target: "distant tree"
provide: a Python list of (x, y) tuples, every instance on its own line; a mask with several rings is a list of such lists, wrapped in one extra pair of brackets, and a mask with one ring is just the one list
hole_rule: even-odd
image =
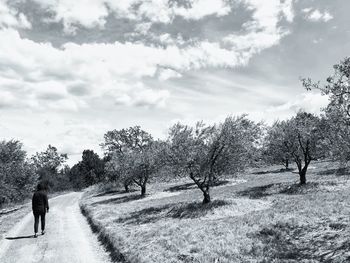
[(42, 152), (38, 152), (30, 158), (32, 162), (35, 167), (40, 179), (46, 186), (51, 187), (55, 191), (55, 186), (58, 182), (58, 176), (57, 178), (59, 168), (63, 165), (68, 158), (66, 154), (59, 154), (56, 147), (52, 146), (53, 145), (48, 145), (47, 149)]
[(261, 133), (261, 125), (248, 120), (245, 115), (237, 117), (228, 117), (223, 124), (217, 125), (206, 125), (202, 122), (198, 122), (194, 127), (192, 127), (178, 123), (171, 127), (169, 134), (167, 154), (167, 162), (175, 174), (182, 176), (188, 176), (197, 186), (202, 191), (204, 198), (202, 203), (207, 203), (211, 202), (210, 189), (216, 180), (222, 175), (226, 173), (233, 173), (241, 171), (253, 161), (253, 153)]
[(75, 188), (79, 189), (104, 181), (104, 168), (105, 162), (92, 150), (84, 150), (82, 154), (82, 160), (72, 167), (69, 173), (70, 180)]
[(141, 196), (145, 196), (146, 192), (146, 186), (152, 176), (154, 176), (161, 166), (162, 162), (161, 161), (161, 155), (163, 147), (162, 142), (158, 141), (153, 141), (141, 151), (133, 151), (131, 160), (133, 161), (131, 168), (131, 177), (133, 182), (141, 188)]
[(272, 126), (267, 129), (267, 134), (264, 140), (262, 152), (263, 157), (266, 162), (273, 164), (280, 164), (284, 165), (287, 170), (289, 167), (289, 163), (292, 158), (291, 154), (288, 150), (288, 145), (286, 144), (288, 133), (289, 127), (285, 121), (276, 121)]
[(298, 169), (300, 180), (300, 184), (302, 185), (306, 183), (306, 174), (308, 167), (312, 160), (316, 160), (324, 156), (324, 147), (323, 149), (324, 134), (322, 133), (321, 122), (318, 117), (306, 112), (299, 112), (296, 116), (291, 118), (291, 119), (281, 123), (284, 129), (279, 129), (280, 135), (279, 144), (275, 144), (276, 150), (277, 152), (283, 150), (291, 157), (296, 164)]
[(0, 144), (0, 206), (5, 203), (15, 201), (19, 201), (28, 196), (32, 191), (38, 180), (38, 178), (35, 172), (34, 167), (29, 164), (26, 160), (26, 152), (22, 149), (22, 145), (19, 141), (13, 140), (8, 141), (1, 141)]
[(132, 182), (141, 187), (141, 196), (146, 195), (146, 185), (148, 182), (150, 177), (155, 171), (154, 161), (150, 157), (155, 157), (154, 152), (156, 143), (150, 134), (143, 130), (142, 130), (140, 126), (135, 126), (127, 129), (108, 131), (104, 136), (105, 142), (101, 145), (105, 150), (107, 155), (111, 156), (111, 161), (105, 166), (109, 169), (109, 173), (113, 173), (115, 179), (121, 180), (127, 192), (130, 183)]
[(132, 154), (126, 152), (122, 154), (118, 152), (116, 152), (109, 157), (107, 162), (106, 163), (105, 168), (106, 176), (108, 181), (115, 182), (120, 184), (124, 187), (125, 191), (125, 192), (129, 192), (130, 188), (130, 187), (133, 183), (132, 174), (133, 169), (133, 165)]

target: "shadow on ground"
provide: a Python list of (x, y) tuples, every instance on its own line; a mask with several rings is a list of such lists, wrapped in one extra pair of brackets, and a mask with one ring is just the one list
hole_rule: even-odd
[(276, 173), (276, 174), (278, 173), (291, 172), (295, 169), (290, 168), (284, 169), (283, 167), (282, 169), (278, 169), (274, 170), (254, 172), (252, 174), (262, 175), (265, 174), (272, 174)]
[(130, 195), (128, 196), (118, 197), (104, 200), (95, 202), (90, 205), (94, 206), (104, 204), (117, 204), (124, 203), (141, 199), (144, 198), (140, 195)]
[(136, 189), (131, 189), (127, 192), (126, 192), (123, 190), (112, 190), (100, 193), (93, 196), (94, 197), (99, 197), (111, 195), (121, 194), (130, 193), (137, 191)]
[(252, 236), (261, 241), (264, 247), (263, 251), (266, 259), (278, 260), (278, 262), (299, 262), (307, 260), (311, 262), (349, 262), (350, 256), (348, 252), (350, 248), (350, 244), (348, 242), (349, 235), (346, 230), (348, 230), (348, 222), (344, 223), (341, 219), (333, 222), (328, 219), (312, 224), (302, 224), (282, 222), (264, 227)]
[[(187, 184), (183, 184), (170, 187), (169, 188), (164, 190), (164, 191), (171, 192), (183, 191), (185, 190), (194, 189), (198, 187), (194, 184), (196, 183), (185, 183)], [(227, 180), (220, 180), (222, 181), (217, 181), (212, 184), (212, 187), (214, 187), (228, 184), (230, 182)]]
[(191, 203), (169, 204), (159, 207), (153, 207), (147, 208), (131, 213), (129, 216), (116, 219), (114, 222), (120, 223), (131, 224), (141, 224), (154, 223), (158, 221), (163, 218), (175, 218), (180, 219), (199, 218), (204, 216), (210, 211), (218, 207), (224, 206), (230, 204), (229, 202), (221, 200), (215, 200), (208, 204), (197, 203), (199, 202)]
[(321, 171), (317, 174), (322, 175), (337, 175), (335, 176), (349, 175), (350, 171), (349, 168), (345, 167), (341, 167), (341, 168), (328, 169), (328, 170)]
[(26, 236), (9, 237), (7, 237), (4, 239), (11, 240), (26, 239), (30, 238), (34, 238), (34, 235), (28, 235)]
[[(322, 183), (316, 182), (309, 182), (304, 185), (294, 184), (281, 183), (269, 184), (261, 186), (251, 187), (245, 190), (238, 192), (238, 195), (241, 196), (248, 197), (253, 199), (257, 199), (277, 194), (284, 194), (291, 195), (304, 194), (309, 193), (318, 189), (321, 184)], [(336, 183), (332, 182), (325, 182), (322, 184), (327, 185), (336, 185)]]

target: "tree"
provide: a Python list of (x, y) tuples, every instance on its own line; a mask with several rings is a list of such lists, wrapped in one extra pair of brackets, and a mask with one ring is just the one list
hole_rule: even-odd
[(284, 150), (293, 160), (296, 164), (298, 169), (300, 180), (300, 185), (306, 184), (306, 174), (308, 167), (312, 160), (316, 160), (324, 156), (323, 142), (324, 138), (321, 127), (321, 123), (319, 118), (309, 113), (303, 112), (299, 112), (296, 116), (280, 124), (281, 126), (279, 130), (280, 140), (274, 145), (277, 152)]
[(263, 149), (263, 156), (266, 161), (273, 164), (283, 164), (287, 170), (289, 167), (289, 161), (291, 160), (291, 156), (288, 150), (287, 145), (283, 142), (286, 140), (287, 132), (287, 126), (285, 121), (277, 121), (269, 128), (268, 128), (266, 137), (264, 138)]
[(129, 188), (132, 184), (133, 183), (132, 176), (132, 158), (131, 154), (126, 153), (122, 154), (118, 153), (114, 153), (109, 157), (107, 163), (106, 161), (105, 169), (108, 182), (109, 181), (120, 183), (122, 184), (125, 190), (125, 192), (129, 192)]
[(60, 166), (64, 164), (67, 159), (68, 159), (67, 154), (59, 154), (56, 147), (48, 145), (47, 149), (42, 152), (38, 152), (31, 157), (31, 161), (36, 168), (39, 178), (46, 187), (50, 187), (54, 189), (56, 184), (58, 184), (58, 170)]
[(37, 176), (35, 173), (34, 167), (27, 162), (26, 157), (26, 152), (22, 149), (23, 145), (19, 141), (13, 140), (8, 141), (1, 141), (0, 144), (0, 206), (5, 203), (13, 201), (19, 201), (23, 199), (29, 195), (35, 186), (38, 180)]
[(115, 177), (122, 181), (127, 191), (131, 181), (141, 187), (141, 196), (146, 195), (146, 185), (149, 181), (149, 177), (155, 172), (155, 161), (150, 158), (155, 156), (155, 151), (157, 143), (153, 139), (151, 135), (145, 131), (139, 126), (135, 126), (127, 129), (108, 131), (104, 136), (105, 142), (101, 145), (105, 150), (107, 155), (112, 156), (111, 160), (107, 166), (110, 173), (114, 172)]
[(92, 150), (84, 150), (82, 154), (82, 160), (73, 166), (69, 173), (70, 180), (73, 184), (74, 188), (79, 189), (104, 181), (104, 168), (105, 164), (103, 160)]
[(188, 176), (197, 186), (203, 192), (203, 203), (211, 203), (210, 188), (219, 177), (225, 173), (234, 173), (243, 170), (252, 160), (253, 150), (261, 133), (261, 125), (248, 120), (245, 115), (237, 117), (228, 117), (223, 124), (218, 125), (206, 125), (202, 122), (198, 122), (194, 127), (187, 126), (179, 123), (174, 125), (170, 130), (168, 139), (167, 160), (168, 165), (172, 168), (174, 173), (181, 176)]
[(131, 177), (133, 182), (141, 188), (141, 196), (145, 196), (146, 192), (146, 186), (150, 179), (152, 175), (155, 175), (161, 165), (161, 156), (163, 146), (162, 142), (158, 141), (153, 141), (146, 147), (141, 151), (134, 151), (131, 157), (132, 157), (133, 163), (131, 167)]
[(334, 70), (334, 73), (326, 79), (326, 84), (322, 86), (320, 82), (314, 82), (309, 78), (302, 79), (303, 85), (307, 90), (320, 90), (322, 94), (329, 97), (329, 105), (324, 110), (324, 119), (323, 117), (324, 126), (327, 126), (327, 130), (325, 138), (326, 146), (329, 150), (327, 155), (334, 160), (337, 160), (344, 164), (350, 160), (350, 128), (349, 130), (350, 122), (350, 57), (347, 57), (339, 63), (333, 66)]
[(308, 90), (316, 89), (321, 91), (325, 95), (329, 96), (330, 103), (330, 107), (337, 110), (348, 122), (350, 125), (350, 57), (347, 57), (339, 63), (333, 66), (334, 70), (334, 74), (326, 79), (327, 83), (323, 86), (321, 86), (320, 82), (313, 82), (310, 78), (306, 78), (302, 79), (303, 86)]

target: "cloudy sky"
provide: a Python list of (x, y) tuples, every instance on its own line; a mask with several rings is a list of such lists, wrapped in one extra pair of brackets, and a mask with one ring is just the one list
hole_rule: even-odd
[(71, 164), (79, 159), (83, 149), (94, 149), (101, 154), (100, 144), (106, 131), (139, 124), (156, 137), (164, 137), (168, 126), (177, 121), (192, 123), (196, 120), (216, 122), (231, 114), (248, 113), (251, 119), (269, 122), (289, 117), (300, 108), (316, 113), (328, 100), (318, 94), (307, 93), (300, 84), (299, 78), (303, 76), (323, 81), (332, 71), (332, 66), (350, 53), (350, 20), (348, 13), (350, 1), (344, 0), (130, 0), (0, 0), (0, 133), (2, 139), (20, 139), (30, 154), (45, 149), (49, 143), (55, 145), (60, 151), (69, 153)]

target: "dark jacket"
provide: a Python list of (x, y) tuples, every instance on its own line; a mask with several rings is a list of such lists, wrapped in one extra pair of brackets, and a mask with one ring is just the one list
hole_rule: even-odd
[(38, 213), (46, 213), (49, 209), (48, 199), (46, 191), (40, 190), (34, 193), (32, 200), (32, 208), (33, 212)]

